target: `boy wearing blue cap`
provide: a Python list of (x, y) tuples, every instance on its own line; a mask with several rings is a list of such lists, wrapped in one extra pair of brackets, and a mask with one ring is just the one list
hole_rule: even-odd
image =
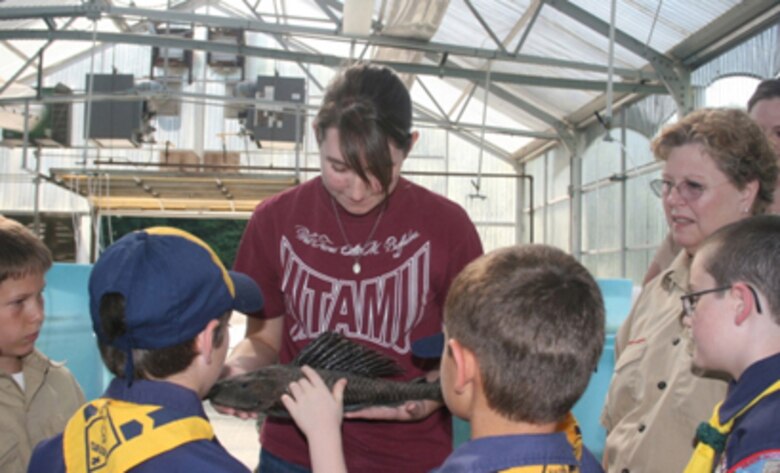
[(94, 265), (89, 281), (90, 311), (102, 358), (115, 377), (102, 397), (86, 404), (69, 420), (64, 433), (39, 444), (33, 454), (28, 472), (151, 472), (198, 471), (247, 472), (246, 468), (219, 444), (203, 409), (202, 400), (221, 372), (229, 344), (227, 326), (232, 309), (249, 314), (261, 310), (263, 302), (259, 289), (248, 276), (226, 270), (209, 246), (189, 233), (172, 228), (156, 227), (126, 235), (108, 248)]
[(41, 240), (19, 222), (0, 216), (0, 473), (22, 473), (26, 471), (32, 450), (38, 442), (62, 431), (68, 419), (84, 401), (84, 396), (73, 375), (61, 364), (52, 361), (34, 347), (44, 322), (43, 290), (45, 283), (45, 274), (52, 264), (51, 253)]
[[(434, 473), (461, 472), (484, 473), (517, 471), (547, 473), (569, 472), (596, 473), (604, 470), (583, 444), (579, 430), (570, 410), (585, 390), (601, 354), (604, 338), (604, 305), (598, 286), (586, 269), (571, 256), (558, 249), (544, 245), (523, 245), (494, 250), (475, 260), (465, 267), (452, 283), (444, 307), (445, 335), (425, 338), (414, 345), (415, 355), (441, 355), (440, 375), (444, 401), (453, 414), (471, 422), (472, 438), (453, 452)], [(291, 383), (289, 391), (282, 399), (291, 415), (307, 437), (315, 472), (342, 472), (334, 443), (341, 419), (340, 402), (343, 395), (344, 384), (336, 384), (330, 392), (314, 370), (305, 370), (306, 378)]]

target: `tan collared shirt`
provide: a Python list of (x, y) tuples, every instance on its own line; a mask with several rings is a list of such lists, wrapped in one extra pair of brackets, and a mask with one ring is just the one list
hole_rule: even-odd
[(699, 423), (708, 419), (715, 404), (724, 398), (728, 384), (722, 380), (700, 377), (692, 372), (689, 335), (681, 324), (682, 307), (680, 297), (687, 291), (690, 257), (682, 250), (669, 267), (646, 285), (616, 337), (615, 344), (616, 365), (601, 420), (608, 432), (605, 449), (609, 473), (670, 473), (683, 471), (693, 450), (693, 440)]
[(10, 375), (0, 371), (0, 473), (25, 473), (32, 450), (38, 442), (62, 432), (70, 416), (85, 402), (83, 393), (71, 373), (60, 363), (53, 362), (36, 350), (23, 359), (23, 370), (25, 387), (24, 392)]
[(671, 231), (659, 246), (654, 257), (653, 261), (660, 269), (661, 273), (665, 272), (670, 266), (682, 248), (681, 246), (674, 242)]

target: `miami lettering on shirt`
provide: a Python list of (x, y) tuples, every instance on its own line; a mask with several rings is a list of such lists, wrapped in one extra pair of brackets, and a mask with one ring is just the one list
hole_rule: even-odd
[[(375, 277), (359, 280), (337, 278), (311, 267), (297, 255), (291, 243), (286, 237), (282, 237), (280, 243), (280, 254), (283, 271), (281, 288), (285, 296), (286, 312), (294, 321), (290, 333), (295, 341), (315, 338), (324, 331), (337, 331), (350, 337), (367, 341), (403, 354), (410, 352), (409, 332), (423, 317), (430, 290), (430, 243), (426, 242), (412, 253), (402, 257), (404, 247), (419, 236), (415, 231), (399, 238), (390, 237), (381, 243), (371, 241), (365, 247), (377, 253), (380, 248), (398, 260), (398, 264), (388, 271)], [(321, 245), (323, 238), (314, 238), (309, 246), (329, 251)], [(296, 236), (305, 243), (301, 236), (313, 234), (298, 230)], [(338, 253), (346, 254), (339, 248)]]

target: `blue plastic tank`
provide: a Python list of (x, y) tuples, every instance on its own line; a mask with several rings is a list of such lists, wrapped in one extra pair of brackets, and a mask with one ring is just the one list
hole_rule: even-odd
[(578, 420), (585, 444), (599, 460), (602, 456), (607, 431), (600, 425), (600, 418), (615, 365), (614, 346), (614, 340), (616, 332), (629, 313), (632, 304), (633, 284), (630, 279), (596, 279), (605, 302), (606, 318), (606, 336), (604, 348), (596, 370), (592, 375), (588, 386), (585, 392), (573, 409), (573, 413)]
[(79, 383), (87, 399), (99, 397), (103, 392), (109, 377), (100, 357), (92, 327), (89, 311), (88, 290), (88, 280), (92, 265), (87, 264), (55, 263), (46, 275), (46, 286), (44, 292), (45, 321), (35, 347), (55, 361), (64, 361)]

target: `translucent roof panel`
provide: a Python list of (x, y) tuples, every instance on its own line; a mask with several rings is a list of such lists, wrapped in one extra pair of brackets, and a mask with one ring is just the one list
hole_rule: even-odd
[[(0, 85), (11, 78), (27, 88), (36, 85), (36, 55), (43, 48), (44, 73), (53, 73), (114, 43), (151, 50), (149, 35), (153, 24), (163, 22), (193, 25), (196, 33), (190, 40), (197, 51), (210, 48), (204, 32), (209, 26), (244, 29), (245, 74), (294, 71), (293, 76), (321, 77), (307, 69), (310, 65), (335, 69), (352, 60), (370, 60), (395, 67), (412, 88), (412, 95), (430, 120), (486, 125), (497, 138), (490, 141), (522, 160), (528, 140), (541, 145), (557, 136), (559, 129), (576, 128), (604, 107), (608, 80), (613, 81), (616, 98), (627, 104), (649, 94), (668, 92), (658, 74), (676, 74), (658, 68), (665, 64), (694, 69), (702, 51), (717, 53), (777, 22), (780, 6), (776, 0), (690, 2), (686, 0), (615, 0), (616, 41), (610, 45), (611, 1), (595, 0), (372, 0), (372, 28), (368, 36), (342, 33), (344, 10), (363, 0), (102, 0), (90, 3), (79, 0), (0, 0)], [(89, 35), (96, 24), (98, 36), (94, 49)], [(613, 76), (607, 75), (611, 48)], [(137, 80), (148, 80), (150, 73), (144, 72)], [(150, 68), (146, 65), (132, 69), (139, 72)], [(94, 9), (101, 13), (93, 24)], [(483, 97), (486, 86), (491, 96)]]

